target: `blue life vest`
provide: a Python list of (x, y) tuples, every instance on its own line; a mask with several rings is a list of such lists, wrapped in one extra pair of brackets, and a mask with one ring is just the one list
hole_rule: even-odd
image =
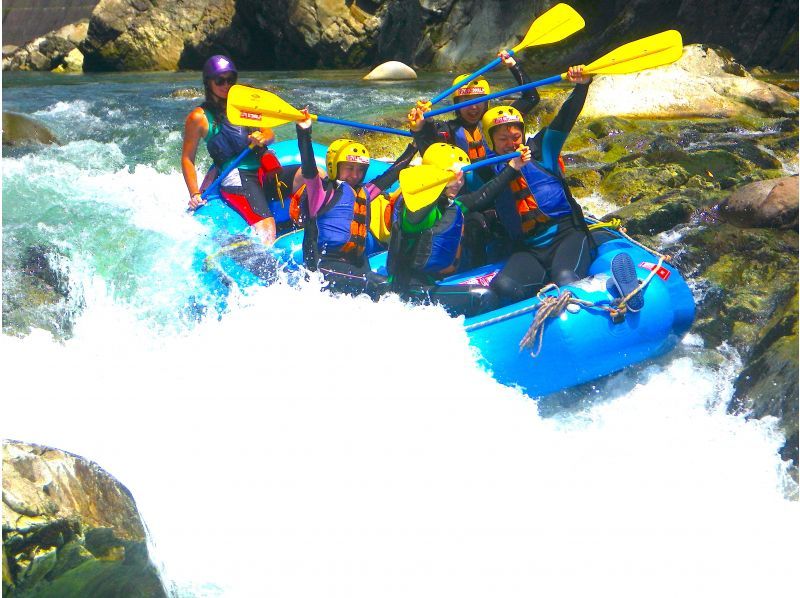
[(323, 206), (313, 220), (316, 231), (316, 242), (317, 260), (326, 257), (341, 257), (353, 262), (361, 261), (367, 249), (369, 234), (369, 223), (368, 196), (362, 187), (357, 193), (349, 184), (339, 183), (334, 190), (327, 191), (332, 196)]
[[(209, 154), (217, 167), (221, 170), (232, 160), (240, 154), (249, 144), (249, 134), (255, 129), (232, 125), (226, 117), (222, 116), (221, 122), (216, 121), (210, 110), (203, 108), (209, 124), (208, 133), (206, 137), (206, 146)], [(260, 163), (260, 158), (257, 152), (252, 152), (240, 163), (239, 168), (243, 170), (257, 170)]]
[[(553, 220), (573, 213), (561, 178), (551, 173), (536, 162), (531, 162), (522, 167), (521, 174), (529, 190), (535, 199), (538, 210), (545, 216)], [(536, 235), (539, 227), (531, 228), (523, 225), (523, 219), (527, 216), (524, 204), (515, 197), (515, 190), (510, 186), (496, 198), (496, 209), (498, 217), (513, 239), (518, 240), (530, 235)], [(497, 174), (507, 166), (501, 163), (492, 167)]]
[(435, 279), (440, 278), (452, 273), (457, 269), (461, 254), (461, 245), (464, 223), (464, 216), (460, 207), (455, 204), (448, 205), (432, 227), (415, 234), (402, 231), (400, 213), (404, 208), (402, 197), (395, 204), (395, 213), (387, 263), (390, 274), (395, 274), (395, 270), (404, 266), (411, 273), (424, 273)]

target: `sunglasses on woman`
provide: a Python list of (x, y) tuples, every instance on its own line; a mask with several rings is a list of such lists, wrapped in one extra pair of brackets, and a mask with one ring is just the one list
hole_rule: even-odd
[(222, 86), (227, 84), (231, 85), (235, 84), (237, 80), (237, 76), (232, 76), (226, 77), (220, 76), (213, 79), (214, 83), (218, 86)]

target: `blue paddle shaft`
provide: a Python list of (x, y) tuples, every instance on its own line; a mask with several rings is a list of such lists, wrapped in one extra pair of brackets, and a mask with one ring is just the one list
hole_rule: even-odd
[[(430, 101), (432, 105), (437, 103), (448, 96), (456, 90), (481, 75), (493, 69), (501, 63), (501, 58), (497, 57), (486, 65), (469, 75), (460, 82), (447, 89), (436, 96), (432, 99)], [(514, 50), (508, 50), (509, 55), (514, 55)]]
[(339, 119), (325, 116), (317, 115), (317, 121), (332, 124), (344, 125), (362, 129), (398, 135), (408, 137), (413, 137), (410, 132), (382, 126), (365, 124), (352, 121)]
[(561, 75), (556, 75), (548, 78), (507, 89), (469, 100), (451, 106), (447, 106), (424, 113), (424, 118), (428, 118), (473, 105), (516, 93), (562, 81)]
[(214, 181), (201, 195), (201, 198), (205, 200), (209, 194), (218, 188), (224, 179), (231, 172), (241, 163), (251, 150), (252, 146), (249, 146), (239, 154), (231, 163)]
[(510, 160), (521, 155), (521, 152), (511, 152), (511, 153), (500, 155), (473, 163), (462, 168), (462, 172), (467, 172), (482, 167), (505, 161)]

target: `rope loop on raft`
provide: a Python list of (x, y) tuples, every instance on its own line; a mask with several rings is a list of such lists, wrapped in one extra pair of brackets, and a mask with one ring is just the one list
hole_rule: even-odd
[[(540, 302), (537, 307), (532, 323), (520, 342), (519, 347), (520, 353), (523, 349), (531, 348), (536, 344), (536, 349), (531, 351), (531, 356), (535, 358), (540, 352), (542, 347), (545, 319), (558, 317), (569, 303), (587, 303), (575, 298), (569, 290), (561, 292), (556, 284), (552, 283), (542, 288), (536, 295)], [(559, 293), (555, 296), (543, 294), (553, 289)]]

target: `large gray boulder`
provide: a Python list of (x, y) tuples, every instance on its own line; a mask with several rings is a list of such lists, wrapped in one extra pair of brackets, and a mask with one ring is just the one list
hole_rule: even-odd
[(713, 117), (728, 118), (744, 115), (762, 114), (771, 115), (797, 115), (798, 99), (778, 87), (755, 78), (729, 57), (706, 46), (694, 44), (685, 47), (681, 59), (670, 65), (626, 75), (597, 76), (591, 86), (586, 104), (581, 114), (585, 118), (612, 116), (628, 118), (680, 118)]
[(75, 455), (54, 449), (15, 441), (4, 441), (2, 477), (3, 495), (2, 526), (3, 596), (122, 596), (159, 598), (166, 595), (155, 568), (149, 559), (144, 526), (130, 492), (98, 465)]

